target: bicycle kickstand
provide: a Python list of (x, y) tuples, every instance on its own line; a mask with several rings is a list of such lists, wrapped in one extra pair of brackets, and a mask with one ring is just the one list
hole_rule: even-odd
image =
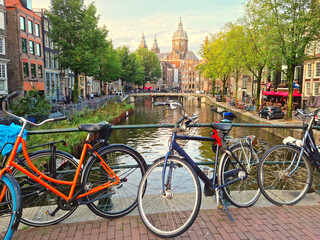
[[(224, 199), (223, 198), (223, 193), (222, 189), (216, 189), (216, 194), (217, 204), (218, 208), (223, 208), (223, 209), (227, 214), (228, 215), (230, 220), (233, 221), (234, 221), (234, 220), (230, 213), (226, 203)], [(220, 200), (223, 205), (222, 207), (220, 204)]]

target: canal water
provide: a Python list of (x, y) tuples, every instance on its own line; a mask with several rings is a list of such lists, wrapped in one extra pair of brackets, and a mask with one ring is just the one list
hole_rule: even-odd
[[(110, 139), (110, 143), (122, 143), (130, 146), (140, 152), (145, 159), (147, 163), (151, 163), (156, 159), (165, 155), (168, 150), (169, 139), (171, 135), (172, 129), (170, 128), (143, 128), (141, 129), (131, 129), (117, 130), (113, 131)], [(162, 111), (166, 106), (154, 106), (150, 97), (141, 98), (136, 98), (134, 114), (118, 124), (123, 125), (148, 124), (173, 124), (180, 116), (178, 110), (168, 111)], [(282, 139), (260, 128), (256, 128), (234, 127), (229, 134), (233, 137), (241, 137), (249, 135), (255, 135), (255, 148), (259, 150), (262, 154), (271, 146), (281, 143)], [(222, 116), (219, 114), (210, 110), (210, 105), (203, 103), (196, 99), (190, 99), (183, 102), (184, 106), (189, 113), (193, 113), (197, 115), (201, 123), (208, 123), (221, 120)], [(214, 160), (214, 154), (212, 151), (210, 142), (188, 141), (190, 142), (185, 143), (184, 150), (191, 156), (194, 161), (208, 162)], [(196, 129), (195, 135), (204, 136), (211, 136), (212, 128), (201, 127), (201, 128)], [(157, 101), (167, 101), (169, 98), (157, 98)], [(239, 117), (233, 120), (233, 122), (242, 122)]]

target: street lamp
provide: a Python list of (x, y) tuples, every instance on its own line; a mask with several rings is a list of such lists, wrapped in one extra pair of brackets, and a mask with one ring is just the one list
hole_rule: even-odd
[(32, 78), (28, 80), (31, 87), (34, 89), (36, 88), (38, 81), (38, 80), (33, 77)]

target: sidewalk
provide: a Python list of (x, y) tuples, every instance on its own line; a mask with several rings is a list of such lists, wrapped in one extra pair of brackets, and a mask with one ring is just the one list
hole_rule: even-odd
[[(190, 229), (180, 236), (173, 239), (188, 239), (192, 240), (201, 239), (228, 239), (232, 240), (241, 239), (320, 239), (320, 205), (308, 205), (306, 206), (297, 206), (283, 207), (273, 206), (269, 207), (233, 208), (229, 209), (234, 218), (234, 222), (230, 221), (226, 214), (221, 210), (214, 209), (206, 210), (201, 210), (196, 220)], [(48, 239), (78, 240), (83, 239), (123, 239), (127, 240), (152, 239), (160, 239), (147, 230), (139, 216), (129, 216), (114, 220), (107, 220), (107, 219), (68, 224), (61, 224), (53, 226), (41, 228), (31, 228), (17, 231), (14, 235), (12, 239), (37, 239), (41, 240)]]

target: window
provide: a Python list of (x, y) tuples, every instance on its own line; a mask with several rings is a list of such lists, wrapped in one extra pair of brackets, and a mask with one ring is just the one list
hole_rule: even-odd
[(4, 5), (4, 0), (0, 0), (0, 4), (3, 5)]
[(40, 37), (40, 25), (39, 24), (35, 24), (35, 35), (38, 37)]
[(27, 53), (27, 40), (24, 38), (21, 39), (22, 45), (22, 52)]
[(315, 65), (315, 77), (320, 77), (320, 62), (316, 62)]
[(54, 68), (54, 53), (50, 53), (50, 68)]
[(5, 51), (5, 38), (0, 37), (0, 54), (4, 54), (2, 55), (6, 54)]
[(308, 96), (309, 96), (311, 92), (310, 89), (310, 82), (306, 82), (305, 85), (306, 86), (305, 89), (305, 95)]
[(319, 90), (320, 82), (314, 82), (314, 95), (317, 95), (315, 96), (319, 95)]
[(25, 18), (21, 16), (20, 17), (20, 27), (21, 31), (26, 31)]
[(34, 55), (34, 42), (29, 40), (29, 50), (31, 55)]
[(41, 56), (41, 44), (37, 43), (36, 42), (37, 52), (37, 56)]
[(0, 91), (6, 91), (5, 86), (5, 81), (1, 80), (0, 83)]
[(23, 65), (23, 69), (25, 79), (27, 77), (29, 77), (29, 72), (28, 63), (24, 62)]
[(301, 72), (301, 68), (302, 67), (298, 66), (296, 68), (295, 66), (294, 76), (294, 80), (299, 80), (299, 77)]
[(5, 29), (5, 16), (4, 12), (0, 12), (0, 29)]
[(58, 60), (56, 56), (54, 62), (55, 65), (54, 68), (57, 69), (59, 68), (58, 64)]
[(30, 20), (28, 20), (28, 33), (33, 34), (33, 22)]
[(38, 65), (38, 76), (39, 78), (43, 78), (43, 74), (42, 65)]
[(45, 66), (46, 68), (50, 68), (50, 61), (49, 56), (49, 52), (46, 52), (45, 55)]
[(0, 64), (0, 78), (6, 78), (6, 65), (4, 64)]
[(46, 20), (44, 20), (44, 30), (46, 31), (50, 30), (48, 28), (48, 21)]
[(307, 73), (306, 78), (311, 78), (311, 63), (309, 64), (307, 64), (307, 72), (306, 75)]
[(48, 48), (50, 47), (50, 40), (48, 36), (49, 35), (45, 35), (45, 47)]
[(31, 77), (35, 78), (36, 76), (36, 65), (35, 64), (31, 64)]

